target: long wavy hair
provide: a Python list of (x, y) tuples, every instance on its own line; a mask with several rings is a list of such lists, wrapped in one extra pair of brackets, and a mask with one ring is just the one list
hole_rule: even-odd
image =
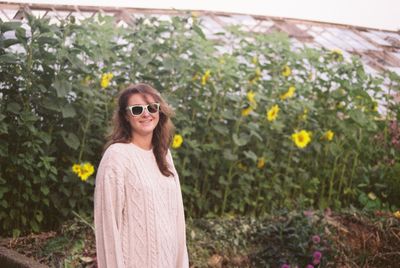
[(159, 92), (151, 86), (143, 83), (137, 84), (130, 84), (122, 91), (120, 93), (118, 97), (116, 111), (115, 109), (112, 122), (113, 128), (111, 134), (107, 137), (107, 141), (104, 147), (105, 151), (111, 144), (118, 143), (130, 143), (132, 140), (132, 128), (126, 117), (127, 110), (126, 109), (128, 100), (132, 94), (140, 94), (144, 96), (152, 96), (156, 102), (160, 103), (159, 121), (153, 132), (152, 140), (153, 152), (158, 166), (162, 174), (168, 177), (173, 174), (169, 168), (167, 162), (166, 157), (168, 149), (171, 144), (174, 130), (174, 126), (170, 118), (174, 115), (172, 109), (161, 96)]

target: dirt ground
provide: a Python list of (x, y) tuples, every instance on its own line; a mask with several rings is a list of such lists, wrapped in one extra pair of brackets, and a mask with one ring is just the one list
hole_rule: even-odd
[[(331, 213), (325, 215), (324, 227), (332, 242), (335, 253), (333, 262), (335, 267), (343, 268), (368, 267), (391, 268), (400, 267), (400, 219), (395, 218), (390, 212), (377, 212), (371, 216), (359, 213), (347, 213), (343, 214)], [(33, 234), (15, 239), (0, 239), (0, 245), (16, 251), (26, 256), (31, 257), (43, 264), (53, 266), (56, 262), (70, 265), (69, 267), (96, 267), (95, 244), (92, 229), (76, 223), (72, 226), (65, 226), (58, 232), (53, 231)], [(204, 267), (248, 267), (249, 263), (247, 256), (236, 256), (229, 260), (224, 256), (210, 254), (204, 261)]]

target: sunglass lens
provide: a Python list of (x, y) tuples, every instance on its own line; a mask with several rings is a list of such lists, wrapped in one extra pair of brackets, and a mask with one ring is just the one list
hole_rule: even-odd
[(131, 110), (133, 115), (140, 115), (143, 111), (143, 107), (139, 106), (135, 106), (131, 108)]
[(157, 104), (150, 104), (148, 107), (148, 111), (151, 113), (156, 113), (158, 111), (159, 107)]

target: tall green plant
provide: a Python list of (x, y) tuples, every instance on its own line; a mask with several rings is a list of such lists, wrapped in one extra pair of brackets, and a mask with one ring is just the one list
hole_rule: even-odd
[[(0, 228), (18, 235), (19, 231), (54, 226), (75, 211), (81, 214), (91, 214), (95, 170), (101, 155), (117, 92), (128, 83), (147, 82), (159, 89), (175, 109), (176, 138), (172, 150), (181, 179), (186, 211), (193, 217), (233, 214), (263, 215), (280, 208), (321, 207), (344, 207), (354, 203), (364, 206), (363, 197), (380, 199), (380, 208), (397, 200), (393, 188), (399, 149), (392, 146), (397, 138), (394, 126), (398, 126), (399, 110), (390, 97), (391, 93), (400, 91), (398, 74), (390, 73), (374, 77), (366, 73), (358, 58), (344, 59), (341, 52), (303, 47), (294, 49), (290, 39), (284, 34), (259, 34), (242, 32), (239, 27), (233, 27), (220, 34), (221, 40), (208, 40), (202, 30), (201, 22), (196, 17), (172, 17), (170, 22), (151, 17), (135, 19), (129, 26), (118, 26), (111, 17), (102, 16), (77, 22), (72, 18), (53, 25), (49, 20), (28, 16), (27, 23), (1, 22), (0, 51), (1, 86), (0, 91), (0, 199)], [(376, 109), (378, 101), (387, 110), (387, 116), (380, 115)]]

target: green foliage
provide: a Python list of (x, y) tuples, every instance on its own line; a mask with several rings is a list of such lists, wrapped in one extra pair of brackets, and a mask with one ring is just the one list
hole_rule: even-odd
[[(390, 124), (398, 125), (400, 113), (390, 94), (399, 91), (400, 78), (396, 73), (389, 73), (376, 77), (368, 75), (358, 58), (345, 59), (339, 53), (305, 47), (294, 49), (288, 37), (279, 33), (266, 35), (241, 32), (237, 26), (220, 35), (227, 42), (207, 40), (196, 18), (175, 17), (168, 21), (151, 18), (138, 18), (128, 27), (117, 26), (112, 18), (101, 16), (76, 23), (74, 19), (55, 24), (28, 15), (28, 23), (0, 22), (0, 67), (2, 79), (0, 90), (0, 229), (18, 234), (22, 231), (53, 227), (69, 217), (74, 210), (83, 215), (90, 215), (92, 208), (93, 176), (83, 183), (70, 169), (74, 163), (90, 162), (97, 167), (114, 105), (113, 100), (120, 89), (130, 82), (147, 82), (159, 89), (176, 110), (175, 122), (177, 133), (183, 136), (183, 144), (172, 153), (180, 176), (187, 214), (194, 217), (234, 214), (247, 214), (261, 216), (280, 208), (296, 209), (300, 207), (341, 208), (355, 202), (364, 207), (362, 195), (372, 191), (382, 202), (382, 207), (395, 206), (398, 196), (391, 186), (396, 185), (396, 172), (400, 148), (392, 146), (399, 141)], [(300, 130), (311, 131), (311, 143), (300, 149), (292, 140), (292, 134)], [(275, 120), (269, 121), (266, 114), (275, 104), (280, 108)], [(380, 102), (386, 116), (382, 116), (375, 110), (376, 102)], [(325, 136), (329, 129), (335, 134), (330, 141)], [(114, 76), (110, 79), (101, 79), (106, 72)], [(296, 89), (289, 95), (291, 86)]]
[(284, 211), (279, 211), (270, 216), (259, 219), (245, 217), (210, 219), (197, 219), (188, 221), (188, 246), (192, 263), (197, 267), (206, 267), (205, 262), (214, 254), (223, 257), (225, 267), (282, 267), (285, 263), (295, 268), (295, 266), (304, 267), (308, 264), (312, 264), (315, 252), (319, 252), (323, 255), (319, 262), (320, 267), (326, 267), (327, 263), (332, 263), (334, 250), (330, 236), (326, 233), (327, 223), (323, 214), (317, 211), (306, 211), (305, 214), (296, 212), (288, 213)]
[(325, 267), (331, 257), (332, 249), (329, 245), (329, 242), (324, 233), (323, 215), (316, 213), (310, 212), (310, 215), (306, 216), (299, 213), (292, 213), (291, 215), (284, 211), (277, 213), (274, 220), (266, 219), (260, 222), (252, 231), (250, 235), (252, 243), (258, 245), (257, 249), (252, 253), (251, 257), (254, 267), (280, 267), (285, 264), (296, 266), (304, 267), (309, 264), (313, 264), (313, 254), (316, 252), (321, 252), (323, 257), (319, 261), (320, 266)]
[(78, 219), (74, 218), (64, 223), (57, 234), (54, 232), (52, 236), (48, 237), (41, 241), (36, 241), (36, 247), (34, 250), (36, 259), (40, 259), (51, 267), (91, 267), (90, 262), (93, 266), (93, 262), (95, 259), (95, 239), (93, 229), (87, 224), (86, 220), (82, 218)]
[[(83, 184), (70, 170), (73, 163), (84, 161), (98, 161), (104, 139), (111, 102), (112, 93), (101, 89), (91, 81), (85, 83), (84, 78), (88, 75), (100, 77), (102, 70), (97, 66), (104, 63), (103, 59), (97, 63), (90, 55), (92, 44), (85, 44), (78, 36), (92, 36), (92, 29), (65, 22), (57, 26), (48, 21), (28, 16), (28, 23), (24, 25), (13, 23), (2, 23), (2, 47), (0, 47), (2, 80), (1, 95), (1, 145), (0, 149), (1, 177), (0, 191), (2, 208), (0, 214), (1, 230), (13, 230), (13, 235), (18, 235), (21, 230), (31, 230), (37, 232), (42, 228), (56, 226), (71, 214), (72, 209), (85, 213), (90, 213), (92, 208), (92, 198), (93, 180)], [(16, 38), (4, 40), (4, 33), (14, 29)], [(92, 40), (99, 43), (103, 40), (108, 40), (105, 31), (102, 36), (93, 36)], [(11, 39), (15, 50), (8, 49)]]

